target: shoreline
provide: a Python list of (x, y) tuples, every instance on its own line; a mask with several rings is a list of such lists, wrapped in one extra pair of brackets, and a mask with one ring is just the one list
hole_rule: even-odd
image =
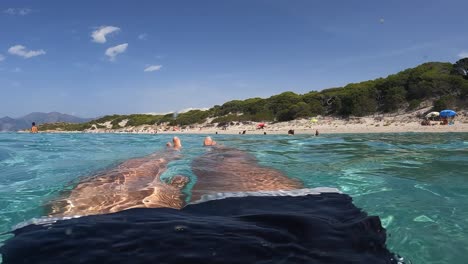
[[(226, 128), (206, 127), (202, 127), (189, 129), (175, 130), (169, 130), (165, 131), (149, 125), (137, 127), (131, 127), (123, 129), (99, 129), (80, 131), (59, 131), (55, 130), (47, 131), (40, 131), (40, 133), (85, 133), (90, 134), (97, 133), (120, 134), (199, 134), (239, 135), (245, 130), (245, 134), (252, 135), (262, 135), (265, 133), (268, 135), (287, 135), (289, 130), (294, 130), (294, 135), (314, 135), (317, 129), (320, 134), (351, 134), (374, 133), (433, 133), (468, 132), (468, 123), (457, 122), (453, 125), (444, 125), (436, 124), (429, 126), (423, 126), (418, 122), (406, 122), (384, 123), (376, 124), (332, 122), (325, 124), (319, 124), (311, 125), (298, 123), (294, 124), (294, 120), (289, 122), (279, 123), (267, 125), (265, 129), (256, 129), (255, 125), (249, 125), (231, 126)], [(22, 131), (19, 133), (28, 133), (28, 131)]]

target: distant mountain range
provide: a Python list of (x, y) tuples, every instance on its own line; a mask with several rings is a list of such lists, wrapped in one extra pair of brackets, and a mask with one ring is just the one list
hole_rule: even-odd
[(93, 120), (93, 118), (83, 118), (77, 117), (72, 115), (64, 114), (57, 112), (44, 113), (38, 112), (34, 112), (19, 118), (12, 118), (7, 116), (0, 119), (0, 131), (16, 131), (29, 128), (31, 127), (31, 123), (34, 122), (39, 125), (45, 123), (54, 123), (58, 122), (75, 123), (84, 123)]

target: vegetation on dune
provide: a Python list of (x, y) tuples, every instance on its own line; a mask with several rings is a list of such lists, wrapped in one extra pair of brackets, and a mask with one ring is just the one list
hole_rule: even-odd
[(46, 130), (65, 131), (82, 131), (91, 127), (90, 126), (88, 123), (74, 124), (76, 123), (65, 123), (61, 122), (59, 123), (42, 124), (38, 127), (40, 127), (40, 130)]
[(192, 110), (187, 112), (186, 112), (179, 115), (170, 122), (171, 125), (175, 125), (184, 126), (198, 123), (202, 123), (206, 121), (206, 119), (210, 116), (211, 112), (212, 111)]
[(119, 122), (125, 120), (123, 119), (128, 119), (127, 126), (136, 126), (148, 124), (153, 125), (159, 122), (164, 116), (158, 115), (154, 115), (136, 114), (132, 114), (134, 115), (122, 116), (118, 118), (118, 122), (114, 123), (114, 121), (112, 122), (113, 126), (113, 128), (118, 128), (118, 124)]
[(179, 114), (155, 115), (136, 114), (132, 115), (110, 115), (82, 124), (67, 124), (63, 123), (42, 125), (41, 130), (84, 130), (109, 121), (114, 129), (120, 128), (119, 123), (124, 120), (128, 120), (125, 126), (154, 125), (165, 124), (175, 126), (185, 126), (204, 122), (209, 118), (213, 118), (212, 123), (226, 124), (231, 122), (254, 121), (285, 121), (319, 115), (348, 116), (363, 116), (378, 113), (390, 113), (398, 111), (408, 111), (418, 109), (422, 101), (433, 101), (434, 110), (438, 111), (449, 108), (466, 108), (468, 104), (468, 58), (458, 60), (455, 64), (435, 62), (426, 63), (383, 78), (357, 83), (352, 83), (342, 87), (327, 89), (320, 91), (312, 91), (302, 95), (289, 91), (266, 98), (251, 98), (244, 100), (232, 100), (221, 105), (217, 105), (206, 111), (194, 110)]
[[(318, 115), (353, 116), (363, 116), (376, 113), (390, 113), (400, 110), (412, 110), (417, 109), (422, 101), (433, 100), (435, 110), (441, 110), (445, 108), (462, 108), (467, 106), (468, 83), (465, 76), (456, 68), (465, 67), (468, 71), (468, 59), (463, 59), (464, 63), (458, 62), (454, 65), (447, 63), (426, 63), (414, 68), (384, 78), (358, 83), (349, 84), (344, 87), (328, 89), (318, 92), (314, 91), (301, 95), (291, 92), (287, 92), (265, 99), (255, 98), (242, 101), (236, 100), (228, 102), (221, 106), (215, 107), (214, 116), (224, 116), (224, 119), (216, 119), (222, 121), (241, 121), (246, 120), (246, 116), (256, 122), (252, 117), (260, 113), (264, 113), (263, 121), (285, 121), (303, 117), (308, 117)], [(232, 115), (240, 113), (244, 115)]]
[(468, 79), (468, 58), (464, 58), (456, 62), (454, 66), (453, 73), (458, 74), (462, 76), (466, 79)]

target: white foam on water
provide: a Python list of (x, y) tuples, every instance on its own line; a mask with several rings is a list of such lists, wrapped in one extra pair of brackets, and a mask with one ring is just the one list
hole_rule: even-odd
[(389, 225), (393, 222), (394, 218), (392, 215), (382, 218), (381, 216), (381, 221), (382, 225), (384, 228), (388, 228)]
[(356, 193), (351, 196), (356, 197), (357, 197), (366, 195), (379, 193), (384, 192), (392, 191), (392, 189), (384, 187), (381, 188), (377, 190), (364, 192)]
[(12, 227), (12, 229), (13, 231), (24, 227), (30, 225), (49, 225), (61, 220), (65, 220), (82, 217), (79, 215), (75, 215), (77, 216), (65, 217), (47, 217), (33, 218), (29, 220), (25, 221), (22, 222)]
[(18, 156), (15, 156), (11, 157), (0, 162), (9, 166), (16, 165), (20, 164), (25, 163), (25, 158), (23, 157)]
[(418, 222), (434, 222), (435, 224), (435, 221), (429, 217), (425, 215), (421, 215), (419, 216), (414, 218), (413, 221)]
[(421, 184), (418, 184), (414, 185), (415, 188), (423, 190), (431, 193), (437, 196), (442, 197), (442, 195), (440, 195), (440, 194), (430, 190), (425, 187), (425, 186)]
[(234, 197), (239, 197), (260, 196), (264, 197), (279, 196), (303, 196), (312, 194), (313, 195), (318, 195), (322, 193), (341, 193), (337, 188), (325, 187), (319, 187), (315, 188), (308, 188), (293, 190), (264, 191), (246, 192), (223, 192), (211, 194), (207, 194), (203, 195), (201, 199), (189, 204), (196, 204), (208, 201), (224, 199)]

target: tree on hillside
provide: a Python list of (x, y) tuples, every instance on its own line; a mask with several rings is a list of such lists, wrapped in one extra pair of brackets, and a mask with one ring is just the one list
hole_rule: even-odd
[(260, 98), (256, 97), (258, 98), (252, 98), (244, 100), (241, 105), (241, 108), (244, 113), (248, 113), (249, 114), (254, 115), (258, 113), (263, 111), (265, 107), (266, 101), (265, 99)]
[(236, 114), (234, 113), (242, 112), (242, 105), (243, 101), (239, 100), (233, 100), (225, 103), (216, 111), (216, 115), (219, 116), (227, 115), (227, 114), (231, 113)]
[(197, 123), (203, 123), (210, 114), (210, 112), (209, 111), (195, 110), (191, 110), (189, 111), (181, 114), (177, 116), (177, 118), (170, 123), (175, 124), (182, 126), (189, 125)]
[(468, 58), (463, 58), (456, 62), (454, 66), (455, 70), (460, 74), (466, 79), (468, 79)]
[(321, 93), (314, 91), (307, 93), (302, 96), (303, 101), (309, 105), (309, 110), (311, 115), (320, 115), (324, 114), (325, 110), (323, 105), (322, 103), (323, 99), (323, 95), (321, 95)]
[(304, 102), (300, 102), (290, 107), (290, 110), (293, 115), (293, 119), (300, 118), (304, 118), (309, 117), (312, 115), (310, 105)]
[(441, 111), (446, 109), (450, 109), (454, 107), (455, 105), (456, 99), (454, 96), (450, 95), (446, 95), (435, 101), (433, 106), (434, 106), (433, 110), (437, 111)]
[(165, 115), (116, 115), (106, 116), (84, 124), (54, 124), (44, 125), (45, 128), (67, 130), (81, 130), (88, 129), (93, 125), (99, 128), (99, 124), (110, 122), (113, 128), (120, 128), (119, 122), (127, 119), (126, 126), (152, 125), (166, 123), (173, 125), (188, 125), (205, 122), (208, 117), (214, 117), (211, 123), (225, 123), (251, 121), (259, 122), (270, 121), (286, 121), (294, 119), (318, 115), (355, 116), (361, 116), (384, 112), (393, 112), (408, 106), (405, 110), (413, 110), (425, 105), (427, 101), (433, 101), (435, 110), (441, 110), (449, 108), (460, 109), (468, 109), (468, 58), (464, 58), (455, 63), (431, 62), (420, 65), (383, 78), (351, 84), (345, 86), (310, 92), (302, 95), (291, 92), (286, 92), (266, 98), (252, 98), (244, 100), (232, 100), (221, 105), (216, 105), (207, 111), (194, 110), (181, 114), (175, 118), (172, 113)]
[(391, 112), (396, 111), (401, 108), (406, 101), (406, 91), (403, 87), (399, 86), (397, 87), (393, 87), (387, 90), (385, 96), (384, 94), (385, 101), (384, 99), (383, 110), (386, 112)]
[(290, 106), (291, 106), (298, 103), (302, 100), (301, 96), (293, 92), (285, 92), (278, 95), (273, 96), (267, 99), (267, 108), (271, 111), (272, 111), (274, 115), (278, 117), (278, 113), (288, 111)]

